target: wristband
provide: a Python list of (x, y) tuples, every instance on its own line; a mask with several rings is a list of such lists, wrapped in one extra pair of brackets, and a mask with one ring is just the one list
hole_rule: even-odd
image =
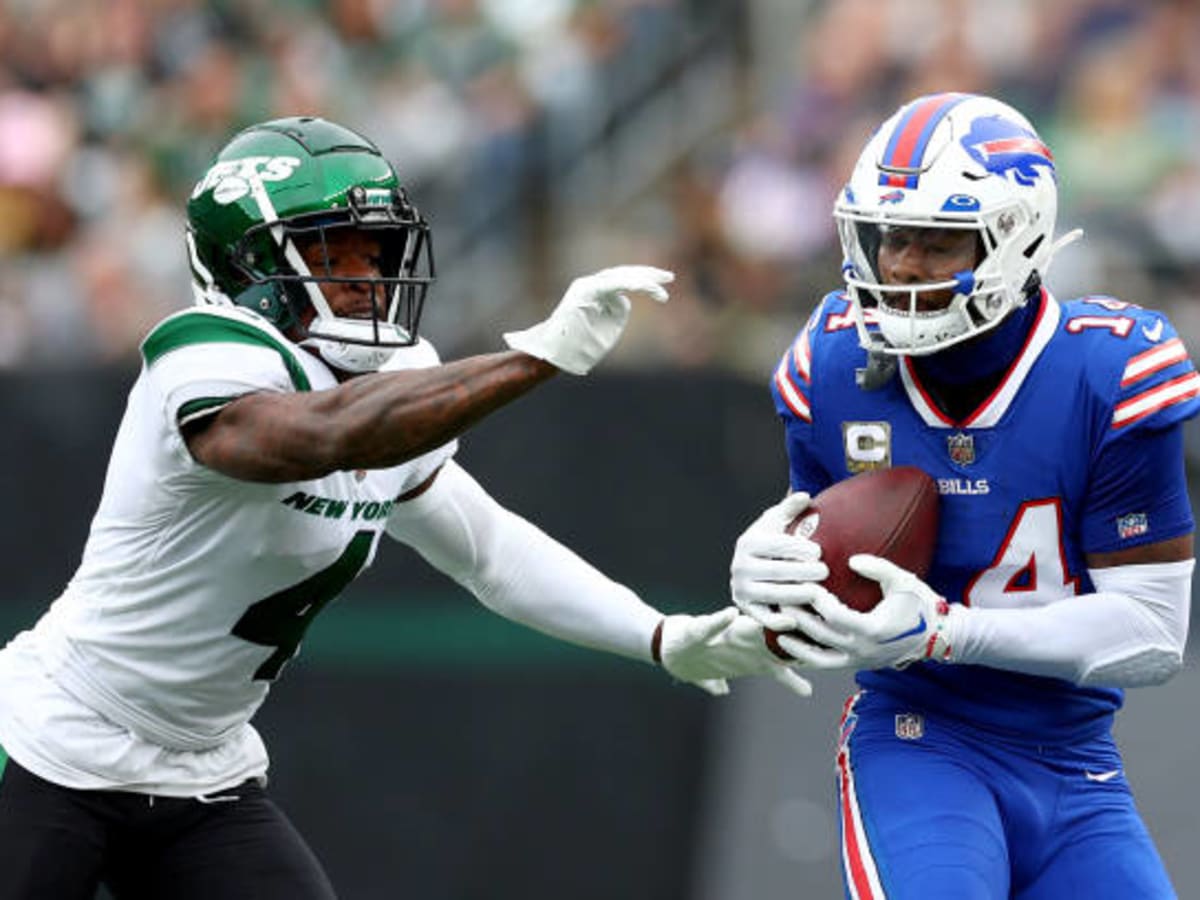
[(660, 665), (662, 664), (661, 649), (662, 640), (665, 617), (660, 619), (653, 633), (651, 641), (651, 654), (653, 662)]

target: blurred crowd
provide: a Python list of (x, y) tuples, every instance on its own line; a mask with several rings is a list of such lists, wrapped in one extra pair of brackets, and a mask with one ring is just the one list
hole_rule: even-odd
[(54, 365), (131, 359), (148, 328), (163, 315), (191, 302), (183, 239), (185, 200), (217, 150), (241, 127), (269, 117), (320, 114), (367, 133), (394, 162), (434, 226), (440, 251), (487, 229), (519, 256), (526, 248), (513, 245), (503, 215), (537, 202), (523, 192), (539, 160), (546, 117), (567, 124), (571, 111), (614, 100), (609, 69), (622, 58), (622, 84), (634, 89), (647, 76), (624, 63), (647, 58), (646, 46), (660, 44), (666, 22), (676, 36), (687, 19), (671, 0), (623, 0), (617, 3), (534, 0), (0, 0), (0, 367)]
[[(812, 5), (794, 39), (780, 42), (789, 58), (756, 85), (756, 104), (687, 175), (688, 212), (675, 223), (683, 241), (680, 271), (700, 274), (684, 344), (706, 343), (704, 355), (760, 379), (819, 298), (838, 283), (841, 255), (830, 217), (831, 206), (869, 134), (902, 102), (925, 93), (954, 90), (994, 94), (1026, 113), (1056, 156), (1060, 192), (1059, 231), (1082, 226), (1086, 236), (1057, 257), (1048, 281), (1060, 298), (1103, 292), (1169, 312), (1194, 349), (1200, 348), (1200, 4), (1188, 0), (1015, 0), (832, 0)], [(686, 302), (670, 310), (678, 323)]]
[[(1200, 5), (1189, 0), (818, 0), (756, 0), (742, 4), (678, 0), (0, 0), (0, 368), (132, 360), (141, 337), (158, 318), (191, 302), (182, 238), (184, 201), (215, 151), (242, 125), (278, 115), (317, 113), (357, 128), (382, 145), (434, 225), (440, 272), (451, 271), (465, 249), (520, 271), (517, 290), (493, 291), (486, 278), (497, 266), (476, 265), (473, 290), (500, 298), (483, 312), (493, 326), (455, 337), (453, 308), (431, 319), (435, 340), (452, 352), (496, 348), (495, 335), (551, 304), (568, 273), (625, 260), (670, 265), (682, 275), (669, 310), (641, 316), (617, 359), (629, 365), (719, 366), (762, 378), (817, 299), (837, 282), (840, 258), (829, 209), (869, 131), (907, 97), (942, 89), (994, 93), (1027, 113), (1057, 157), (1061, 193), (1060, 228), (1083, 226), (1088, 239), (1061, 254), (1050, 282), (1060, 296), (1100, 292), (1168, 310), (1196, 347), (1200, 334)], [(621, 115), (689, 66), (704, 72), (705, 48), (716, 47), (739, 60), (734, 105), (719, 128), (671, 155), (633, 201), (597, 210), (585, 229), (559, 227), (557, 192), (568, 161), (603, 149), (629, 118)]]

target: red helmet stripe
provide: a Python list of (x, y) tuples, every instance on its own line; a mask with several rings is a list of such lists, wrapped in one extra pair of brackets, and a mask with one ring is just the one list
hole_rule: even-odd
[[(918, 168), (935, 127), (953, 107), (965, 99), (967, 95), (952, 93), (943, 93), (921, 99), (909, 105), (893, 132), (882, 157), (881, 166), (887, 168), (913, 169)], [(881, 176), (881, 183), (899, 186), (916, 187), (914, 177), (892, 174)]]

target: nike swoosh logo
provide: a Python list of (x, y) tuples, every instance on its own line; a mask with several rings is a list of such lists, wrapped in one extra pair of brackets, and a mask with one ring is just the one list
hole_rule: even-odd
[(923, 633), (926, 629), (926, 622), (922, 615), (920, 620), (914, 627), (907, 631), (882, 641), (879, 643), (887, 644), (902, 640), (908, 637)]
[(1152, 342), (1158, 342), (1162, 336), (1164, 323), (1162, 319), (1157, 319), (1152, 326), (1142, 326), (1142, 332), (1147, 339)]
[(1113, 770), (1097, 773), (1085, 770), (1084, 774), (1088, 781), (1103, 783), (1110, 781), (1120, 774), (1120, 769)]

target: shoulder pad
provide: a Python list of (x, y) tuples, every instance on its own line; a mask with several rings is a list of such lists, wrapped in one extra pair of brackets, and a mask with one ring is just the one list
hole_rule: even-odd
[(1085, 348), (1088, 365), (1106, 385), (1115, 384), (1112, 402), (1111, 429), (1123, 431), (1139, 424), (1161, 427), (1185, 420), (1200, 411), (1200, 376), (1195, 371), (1182, 340), (1164, 314), (1106, 296), (1092, 295), (1064, 304), (1064, 329), (1069, 333), (1089, 337)]
[(860, 365), (865, 353), (861, 348), (850, 301), (843, 290), (829, 292), (819, 303), (780, 360), (772, 379), (771, 388), (780, 415), (811, 423), (811, 390), (821, 360), (835, 354), (840, 361), (844, 352), (853, 354), (854, 365)]
[(149, 366), (166, 354), (183, 347), (211, 343), (236, 343), (262, 346), (276, 351), (280, 356), (296, 389), (302, 391), (312, 390), (307, 374), (296, 356), (297, 348), (267, 320), (249, 310), (239, 307), (206, 306), (184, 310), (168, 317), (158, 324), (143, 341), (140, 348), (145, 364)]

